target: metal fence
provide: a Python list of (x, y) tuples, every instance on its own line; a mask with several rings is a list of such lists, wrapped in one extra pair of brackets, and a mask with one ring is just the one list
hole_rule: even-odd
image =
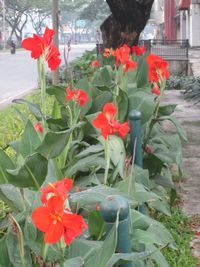
[(139, 44), (145, 46), (148, 52), (155, 54), (156, 54), (167, 60), (188, 60), (188, 54), (189, 44), (188, 40), (165, 40), (157, 39), (154, 39), (150, 40), (140, 40)]

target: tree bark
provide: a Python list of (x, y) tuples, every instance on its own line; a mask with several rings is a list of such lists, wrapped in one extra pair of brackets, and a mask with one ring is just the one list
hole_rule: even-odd
[(154, 0), (106, 0), (110, 8), (112, 14), (107, 18), (101, 26), (102, 38), (104, 47), (112, 48), (116, 48), (121, 45), (126, 44), (130, 46), (137, 44), (139, 39), (140, 34), (144, 28), (150, 16), (151, 9), (153, 4)]

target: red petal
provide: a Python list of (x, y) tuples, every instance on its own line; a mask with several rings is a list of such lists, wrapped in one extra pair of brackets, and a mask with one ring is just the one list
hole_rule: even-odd
[(49, 214), (49, 212), (46, 207), (41, 206), (37, 208), (32, 212), (32, 219), (34, 223), (39, 230), (43, 232), (46, 232), (52, 220)]
[(103, 108), (103, 113), (105, 114), (109, 121), (113, 120), (117, 112), (117, 108), (111, 103), (106, 103)]
[(44, 239), (46, 243), (50, 243), (52, 244), (58, 242), (62, 236), (64, 232), (64, 228), (62, 223), (57, 221), (56, 220), (56, 224), (53, 220), (50, 225), (48, 229), (45, 234), (45, 238)]
[(48, 29), (50, 28), (46, 27), (43, 37), (48, 47), (53, 41), (53, 37), (55, 33), (56, 32), (52, 29)]
[(101, 130), (101, 128), (106, 126), (109, 125), (108, 120), (105, 115), (106, 114), (100, 113), (99, 113), (96, 118), (92, 121), (92, 123), (96, 128), (100, 128)]

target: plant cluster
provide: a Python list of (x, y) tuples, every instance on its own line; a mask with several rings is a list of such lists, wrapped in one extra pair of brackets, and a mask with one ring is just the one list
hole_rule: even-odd
[[(0, 229), (4, 229), (6, 233), (0, 240), (1, 257), (0, 265), (13, 267), (44, 266), (64, 266), (107, 267), (115, 266), (120, 262), (131, 261), (137, 266), (169, 266), (161, 251), (165, 246), (176, 250), (176, 245), (171, 235), (163, 224), (149, 217), (150, 211), (154, 210), (170, 215), (166, 188), (173, 188), (172, 175), (170, 171), (171, 164), (176, 164), (180, 170), (182, 166), (181, 147), (181, 139), (187, 140), (185, 133), (176, 119), (171, 115), (175, 109), (175, 105), (161, 106), (160, 102), (164, 94), (166, 80), (169, 76), (168, 65), (161, 57), (152, 54), (147, 55), (143, 47), (129, 47), (125, 45), (114, 50), (108, 48), (102, 56), (88, 64), (93, 72), (92, 78), (85, 77), (78, 81), (70, 80), (67, 85), (46, 87), (44, 65), (47, 60), (50, 69), (56, 69), (59, 65), (59, 53), (52, 45), (53, 30), (46, 28), (44, 36), (34, 36), (23, 41), (22, 46), (31, 51), (31, 56), (38, 60), (38, 66), (41, 90), (41, 107), (21, 99), (21, 103), (26, 104), (38, 122), (34, 123), (23, 115), (24, 130), (20, 139), (9, 144), (15, 152), (15, 157), (9, 157), (4, 150), (0, 150), (0, 196), (10, 209), (5, 219), (1, 221)], [(107, 236), (104, 222), (101, 215), (101, 202), (110, 195), (121, 195), (129, 202), (132, 253), (125, 254), (116, 252), (118, 219)], [(134, 153), (130, 149), (130, 131), (128, 115), (133, 108), (142, 112), (143, 148), (143, 157), (144, 169), (134, 164)], [(177, 133), (173, 134), (165, 132), (162, 125), (165, 120), (171, 121), (177, 128)], [(48, 114), (46, 106), (46, 93), (54, 98), (53, 110)], [(142, 214), (138, 209), (142, 203), (144, 210)]]

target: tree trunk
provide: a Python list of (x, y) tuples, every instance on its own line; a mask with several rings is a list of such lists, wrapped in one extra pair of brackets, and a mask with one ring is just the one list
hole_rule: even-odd
[(104, 47), (113, 48), (119, 47), (121, 45), (126, 44), (130, 46), (137, 44), (139, 39), (140, 34), (144, 28), (150, 16), (151, 9), (153, 4), (154, 0), (106, 0), (109, 6), (112, 13), (104, 22), (101, 26), (102, 35), (103, 43)]

